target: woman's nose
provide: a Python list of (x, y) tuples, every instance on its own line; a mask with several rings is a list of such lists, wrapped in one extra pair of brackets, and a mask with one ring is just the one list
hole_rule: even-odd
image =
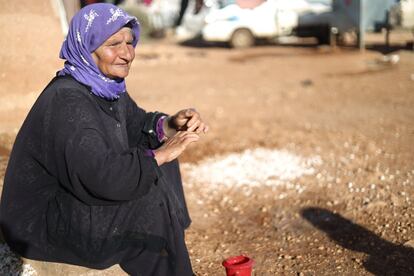
[(130, 45), (125, 42), (123, 42), (120, 46), (119, 52), (119, 56), (123, 59), (128, 60), (126, 61), (131, 61), (133, 58), (133, 54), (132, 54), (129, 46)]

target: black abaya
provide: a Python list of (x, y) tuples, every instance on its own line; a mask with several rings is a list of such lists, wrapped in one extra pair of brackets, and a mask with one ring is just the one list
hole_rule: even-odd
[(42, 93), (29, 113), (16, 139), (6, 172), (0, 208), (0, 224), (7, 243), (16, 253), (31, 259), (67, 263), (101, 269), (119, 263), (130, 275), (193, 275), (184, 239), (184, 229), (189, 226), (190, 221), (185, 203), (177, 160), (159, 167), (153, 157), (145, 153), (149, 149), (155, 149), (161, 145), (155, 134), (155, 125), (161, 113), (145, 113), (125, 92), (117, 101), (107, 101), (92, 94), (89, 89), (69, 76), (55, 78)]

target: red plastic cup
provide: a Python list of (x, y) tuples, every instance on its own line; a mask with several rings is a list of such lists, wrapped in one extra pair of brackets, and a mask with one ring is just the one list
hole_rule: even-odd
[(227, 276), (251, 276), (252, 269), (254, 262), (254, 260), (246, 256), (240, 255), (241, 256), (237, 256), (231, 257), (223, 261), (222, 265), (226, 268), (226, 272)]

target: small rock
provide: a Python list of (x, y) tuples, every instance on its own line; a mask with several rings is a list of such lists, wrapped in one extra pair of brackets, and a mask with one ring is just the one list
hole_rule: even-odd
[(394, 205), (397, 206), (402, 206), (404, 203), (404, 198), (401, 198), (393, 194), (391, 196), (391, 200)]
[(404, 242), (404, 246), (414, 248), (414, 239), (412, 240), (410, 240), (405, 243)]
[(362, 262), (361, 259), (357, 258), (353, 258), (353, 262), (354, 261), (359, 264), (363, 263)]
[(382, 208), (387, 206), (387, 203), (384, 201), (376, 201), (372, 202), (368, 204), (367, 205), (367, 209), (371, 209)]
[(309, 79), (306, 79), (301, 81), (301, 85), (304, 87), (308, 87), (313, 85), (313, 81)]

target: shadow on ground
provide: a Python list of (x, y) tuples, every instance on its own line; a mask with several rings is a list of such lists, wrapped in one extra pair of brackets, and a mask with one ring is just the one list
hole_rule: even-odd
[[(183, 41), (179, 43), (181, 46), (193, 48), (231, 48), (228, 42), (217, 42), (207, 41), (203, 40), (201, 36), (196, 37), (188, 40)], [(306, 41), (302, 42), (290, 43), (280, 43), (267, 39), (257, 39), (255, 43), (251, 48), (259, 46), (271, 46), (286, 47), (309, 48), (316, 48), (320, 46), (320, 45), (312, 41), (310, 42)]]
[(413, 46), (413, 42), (411, 42), (404, 45), (391, 45), (387, 46), (386, 44), (377, 44), (367, 45), (366, 49), (367, 48), (369, 50), (378, 52), (384, 55), (385, 55), (402, 50), (406, 50), (411, 51), (409, 50), (414, 50)]
[(210, 42), (203, 40), (201, 36), (196, 36), (196, 37), (180, 42), (179, 45), (192, 48), (229, 48), (229, 46), (227, 43), (223, 42)]
[(315, 227), (326, 233), (331, 240), (345, 248), (354, 251), (366, 253), (368, 256), (364, 262), (364, 266), (366, 270), (376, 275), (414, 275), (414, 249), (400, 245), (395, 244), (383, 239), (365, 228), (345, 218), (326, 209), (315, 207), (302, 209), (301, 215)]
[[(321, 47), (329, 48), (329, 45), (321, 45), (311, 39), (302, 39), (302, 41), (295, 42), (291, 43), (288, 42), (280, 43), (270, 40), (257, 40), (254, 46), (271, 46), (284, 47), (307, 48), (312, 48), (317, 49)], [(385, 55), (402, 50), (414, 51), (414, 41), (410, 41), (403, 45), (394, 45), (396, 44), (387, 45), (384, 43), (380, 43), (370, 44), (366, 45), (366, 49), (372, 51), (378, 52)], [(182, 46), (196, 48), (230, 48), (229, 44), (224, 42), (210, 42), (203, 40), (201, 36), (197, 36), (197, 37), (184, 41), (179, 44)], [(357, 45), (337, 45), (342, 50), (358, 50)]]

